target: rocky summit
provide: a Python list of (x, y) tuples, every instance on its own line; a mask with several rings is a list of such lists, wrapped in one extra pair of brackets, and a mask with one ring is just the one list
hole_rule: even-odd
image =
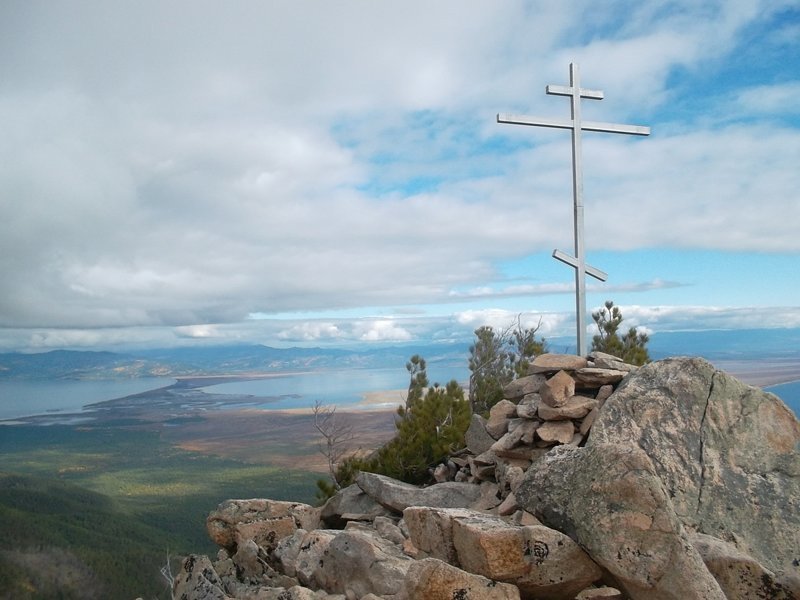
[(431, 471), (436, 483), (422, 488), (362, 471), (354, 485), (340, 491), (322, 507), (263, 499), (227, 500), (206, 520), (210, 537), (220, 548), (217, 557), (189, 555), (175, 580), (174, 597), (181, 600), (448, 600), (531, 599), (554, 600), (800, 600), (800, 422), (778, 397), (742, 383), (699, 358), (672, 358), (637, 368), (609, 355), (594, 353), (586, 357), (546, 354), (534, 359), (528, 375), (512, 382), (486, 419), (474, 414), (462, 449)]

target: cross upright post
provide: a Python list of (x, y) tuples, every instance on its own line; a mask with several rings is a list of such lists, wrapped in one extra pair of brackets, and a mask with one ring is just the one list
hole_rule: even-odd
[(569, 96), (571, 100), (571, 120), (567, 121), (506, 114), (497, 114), (497, 123), (503, 123), (565, 129), (570, 129), (572, 133), (572, 149), (574, 217), (574, 257), (555, 249), (552, 256), (575, 269), (577, 340), (576, 353), (581, 356), (587, 355), (586, 336), (586, 320), (585, 275), (589, 275), (601, 281), (607, 280), (607, 274), (587, 264), (585, 256), (584, 235), (584, 216), (581, 135), (582, 130), (645, 136), (650, 134), (650, 127), (582, 121), (581, 112), (581, 98), (601, 100), (604, 96), (603, 91), (581, 88), (578, 64), (570, 63), (570, 86), (547, 85), (546, 94), (554, 95)]

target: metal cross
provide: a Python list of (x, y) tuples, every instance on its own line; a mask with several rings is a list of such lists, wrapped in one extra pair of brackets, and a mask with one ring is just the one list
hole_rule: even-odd
[(607, 274), (586, 264), (584, 248), (584, 217), (581, 142), (581, 130), (646, 136), (650, 134), (650, 127), (582, 121), (580, 98), (601, 100), (604, 96), (602, 91), (580, 88), (579, 69), (577, 64), (570, 63), (570, 86), (546, 85), (546, 94), (571, 97), (571, 120), (567, 121), (506, 114), (497, 114), (497, 122), (502, 123), (568, 129), (572, 130), (572, 154), (574, 210), (574, 237), (575, 257), (555, 249), (552, 256), (575, 269), (577, 330), (577, 354), (583, 356), (587, 355), (586, 338), (586, 322), (585, 278), (587, 274), (601, 281), (607, 280)]

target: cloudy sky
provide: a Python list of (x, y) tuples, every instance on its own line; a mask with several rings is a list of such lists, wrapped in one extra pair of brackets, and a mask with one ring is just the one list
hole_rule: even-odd
[(623, 307), (627, 322), (653, 330), (800, 326), (800, 0), (438, 1), (74, 1), (4, 0), (0, 13), (0, 351), (139, 347), (208, 342), (252, 342), (281, 345), (469, 339), (478, 325), (504, 326), (517, 314), (527, 325), (540, 321), (545, 336), (574, 335), (574, 271), (550, 257), (554, 248), (573, 252), (570, 132), (496, 123), (497, 112), (569, 119), (569, 99), (545, 94), (546, 84), (569, 85), (569, 62), (580, 66), (583, 87), (604, 91), (605, 99), (583, 101), (585, 119), (651, 126), (650, 138), (585, 132), (584, 151), (587, 261), (610, 275), (606, 284), (588, 282), (589, 309), (610, 298)]

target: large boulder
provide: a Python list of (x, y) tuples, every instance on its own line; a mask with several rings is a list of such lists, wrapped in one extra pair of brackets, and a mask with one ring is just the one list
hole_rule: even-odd
[(592, 447), (580, 448), (564, 446), (552, 450), (530, 470), (516, 492), (516, 498), (521, 507), (535, 515), (546, 525), (565, 533), (580, 545), (592, 559), (608, 571), (632, 600), (725, 600), (725, 596), (691, 544), (647, 455), (637, 447), (608, 444), (597, 444)]
[(733, 545), (704, 534), (694, 534), (691, 538), (692, 544), (698, 551), (707, 567), (719, 584), (728, 600), (755, 600), (759, 599), (780, 600), (800, 600), (800, 582), (783, 579), (766, 569), (751, 557), (737, 550)]
[(800, 577), (800, 424), (790, 409), (776, 396), (742, 383), (700, 358), (673, 358), (646, 365), (629, 376), (606, 402), (591, 430), (587, 446), (611, 443), (634, 445), (645, 451), (652, 461), (656, 473), (665, 485), (679, 519), (692, 530), (734, 543), (738, 549), (751, 556), (770, 570)]

